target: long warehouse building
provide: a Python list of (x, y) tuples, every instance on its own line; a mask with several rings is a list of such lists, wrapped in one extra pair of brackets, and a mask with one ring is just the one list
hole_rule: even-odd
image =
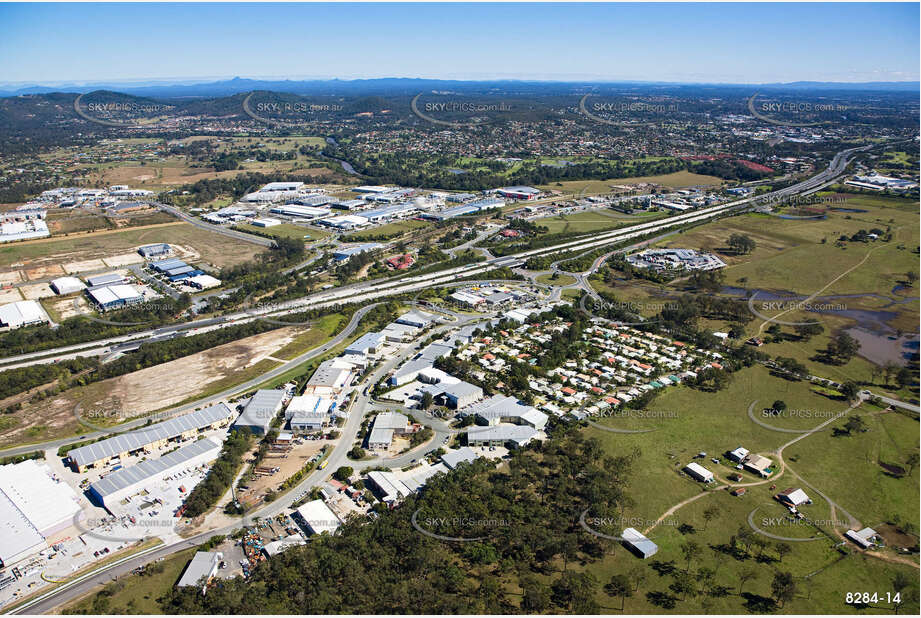
[(171, 440), (192, 438), (205, 429), (216, 429), (229, 423), (235, 412), (224, 403), (219, 403), (200, 410), (141, 429), (120, 435), (74, 449), (68, 452), (69, 463), (80, 473), (89, 468), (104, 465), (112, 458), (125, 456), (138, 451), (150, 452), (154, 449), (165, 445)]
[(46, 539), (73, 525), (83, 515), (76, 492), (67, 484), (54, 478), (49, 466), (31, 459), (20, 463), (0, 466), (0, 566), (8, 566), (46, 548)]
[(221, 445), (209, 438), (195, 441), (157, 459), (145, 460), (136, 465), (118, 470), (89, 486), (89, 494), (93, 501), (103, 506), (112, 513), (116, 514), (115, 508), (121, 501), (142, 491), (152, 483), (177, 472), (187, 469), (194, 468), (215, 460), (220, 453)]

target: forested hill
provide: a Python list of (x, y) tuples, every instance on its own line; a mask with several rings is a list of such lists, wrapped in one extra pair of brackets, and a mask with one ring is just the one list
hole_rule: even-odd
[[(336, 537), (324, 537), (279, 555), (257, 567), (248, 582), (238, 579), (218, 582), (204, 597), (194, 588), (173, 589), (162, 602), (167, 612), (178, 614), (407, 614), (483, 614), (555, 611), (596, 614), (599, 608), (594, 598), (598, 584), (574, 565), (601, 559), (612, 543), (586, 533), (579, 525), (580, 514), (588, 508), (592, 516), (611, 518), (626, 499), (625, 488), (632, 456), (604, 457), (598, 442), (584, 439), (578, 430), (558, 427), (554, 439), (516, 453), (500, 467), (481, 459), (450, 474), (431, 479), (423, 492), (373, 521), (349, 521)], [(420, 532), (411, 521), (416, 510), (416, 524), (436, 534), (466, 538), (483, 537), (478, 542), (442, 541)]]

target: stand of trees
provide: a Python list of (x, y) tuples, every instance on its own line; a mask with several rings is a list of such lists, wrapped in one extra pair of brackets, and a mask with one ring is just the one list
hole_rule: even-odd
[[(578, 523), (580, 514), (588, 508), (599, 516), (614, 515), (627, 498), (624, 491), (633, 456), (605, 457), (599, 443), (564, 428), (546, 442), (512, 454), (507, 472), (499, 472), (490, 461), (479, 460), (454, 472), (431, 479), (423, 490), (392, 511), (382, 508), (374, 521), (347, 521), (336, 536), (323, 535), (307, 545), (291, 549), (256, 567), (249, 579), (218, 580), (205, 596), (193, 589), (171, 589), (161, 601), (167, 613), (262, 614), (266, 613), (361, 614), (425, 613), (436, 614), (504, 613), (521, 611), (597, 613), (600, 609), (594, 598), (598, 585), (593, 577), (573, 568), (579, 563), (593, 562), (604, 556), (609, 542), (584, 533)], [(447, 543), (419, 532), (412, 522), (415, 512), (417, 524), (437, 534), (485, 538), (477, 541)], [(528, 586), (524, 599), (507, 593), (503, 581)], [(532, 570), (553, 576), (548, 585), (530, 576)], [(474, 528), (453, 521), (478, 522)]]

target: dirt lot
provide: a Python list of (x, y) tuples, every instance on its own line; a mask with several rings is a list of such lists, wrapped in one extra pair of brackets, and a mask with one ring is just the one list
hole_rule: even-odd
[(69, 390), (58, 397), (25, 405), (21, 410), (0, 419), (0, 445), (34, 442), (78, 433), (81, 427), (74, 414), (75, 405), (81, 404), (83, 410), (96, 410), (117, 411), (112, 420), (118, 422), (168, 407), (188, 399), (206, 390), (209, 384), (230, 378), (251, 363), (253, 358), (265, 356), (289, 343), (302, 329), (284, 328), (219, 346), (209, 350), (115, 378)]
[(303, 467), (309, 459), (318, 453), (324, 445), (334, 445), (334, 441), (324, 440), (306, 440), (300, 445), (294, 445), (292, 450), (286, 453), (270, 451), (265, 458), (260, 467), (279, 467), (280, 471), (270, 474), (262, 475), (257, 473), (246, 491), (241, 494), (242, 499), (248, 503), (255, 503), (261, 501), (268, 490), (275, 489), (283, 482)]
[(24, 299), (17, 288), (12, 288), (10, 289), (6, 289), (0, 290), (0, 304), (4, 304), (19, 301)]
[(54, 276), (61, 276), (64, 272), (60, 265), (73, 265), (94, 260), (98, 269), (107, 267), (101, 260), (109, 259), (120, 260), (143, 244), (165, 242), (181, 248), (218, 268), (251, 260), (257, 254), (263, 251), (262, 247), (234, 239), (184, 223), (171, 223), (123, 230), (98, 232), (63, 238), (17, 243), (0, 247), (0, 270), (8, 272), (14, 270), (25, 270), (30, 279)]

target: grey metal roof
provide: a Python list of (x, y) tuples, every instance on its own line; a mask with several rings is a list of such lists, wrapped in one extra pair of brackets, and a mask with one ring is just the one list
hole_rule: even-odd
[(241, 414), (234, 423), (234, 427), (259, 427), (266, 431), (280, 409), (286, 394), (283, 390), (260, 389), (253, 395)]
[(649, 556), (657, 552), (658, 548), (657, 545), (639, 532), (633, 528), (626, 528), (623, 532), (622, 537), (627, 543), (635, 548), (645, 556)]
[(204, 552), (198, 551), (194, 556), (187, 567), (182, 577), (176, 585), (178, 587), (193, 586), (197, 586), (199, 581), (210, 576), (218, 556), (220, 552)]
[(200, 429), (230, 417), (234, 413), (225, 403), (219, 403), (206, 408), (134, 431), (68, 451), (68, 457), (78, 465), (85, 465), (123, 453), (137, 450), (155, 441), (176, 437), (189, 430)]
[(485, 440), (502, 440), (506, 441), (510, 440), (518, 442), (526, 442), (535, 436), (538, 432), (534, 429), (528, 426), (520, 425), (498, 425), (490, 427), (471, 429), (468, 432), (468, 440), (478, 441)]
[(473, 450), (468, 447), (463, 447), (459, 449), (447, 451), (441, 458), (442, 462), (451, 469), (455, 469), (459, 464), (464, 462), (471, 463), (477, 458), (477, 454)]
[(92, 484), (89, 489), (100, 497), (104, 497), (136, 484), (155, 477), (174, 467), (179, 466), (194, 458), (213, 450), (216, 457), (221, 445), (210, 439), (202, 439), (182, 447), (175, 451), (168, 453), (157, 459), (147, 460), (130, 467), (126, 467), (109, 474), (104, 478)]
[(379, 332), (370, 332), (363, 335), (357, 339), (344, 350), (347, 352), (354, 352), (363, 353), (366, 349), (379, 347), (384, 339), (384, 335)]

